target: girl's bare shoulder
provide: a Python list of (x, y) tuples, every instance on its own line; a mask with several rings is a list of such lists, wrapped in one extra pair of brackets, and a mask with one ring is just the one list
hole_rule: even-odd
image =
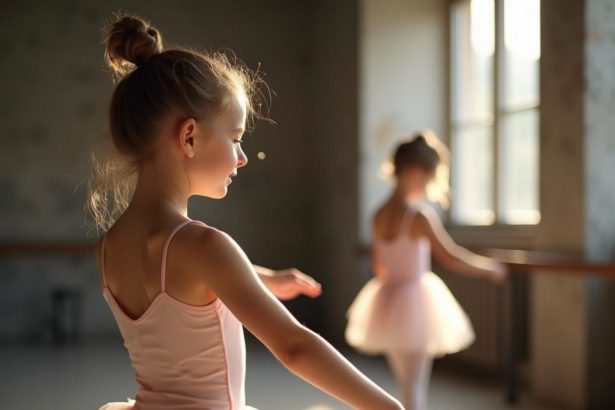
[(391, 212), (387, 204), (383, 204), (377, 209), (373, 215), (372, 220), (372, 227), (375, 234), (379, 236), (385, 231), (386, 231), (385, 227), (387, 227), (391, 218)]
[(435, 210), (428, 205), (419, 205), (413, 207), (414, 214), (413, 221), (411, 228), (413, 235), (427, 235), (433, 230), (434, 226), (439, 225), (440, 221), (439, 217)]
[(240, 251), (238, 246), (230, 236), (224, 232), (208, 225), (193, 223), (188, 225), (179, 231), (174, 239), (175, 243), (176, 254), (182, 265), (187, 269), (197, 269), (201, 271), (206, 271), (210, 268), (213, 268), (230, 258), (235, 258)]

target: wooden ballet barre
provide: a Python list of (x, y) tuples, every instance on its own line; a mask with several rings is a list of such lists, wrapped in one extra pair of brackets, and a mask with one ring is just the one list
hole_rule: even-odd
[(581, 252), (564, 252), (536, 251), (505, 249), (478, 249), (476, 252), (483, 255), (488, 256), (508, 265), (509, 269), (517, 273), (534, 273), (547, 272), (581, 275), (585, 276), (589, 274), (594, 275), (615, 278), (615, 261), (603, 262), (597, 262), (587, 261)]
[(96, 245), (92, 242), (5, 242), (0, 244), (0, 255), (4, 256), (23, 255), (58, 255), (81, 254), (93, 254)]
[(504, 350), (505, 354), (504, 363), (505, 401), (510, 404), (518, 403), (518, 367), (519, 361), (518, 336), (520, 328), (519, 313), (517, 303), (521, 286), (520, 275), (539, 274), (562, 274), (580, 276), (598, 276), (615, 279), (615, 261), (603, 262), (594, 262), (586, 260), (580, 252), (557, 252), (502, 249), (483, 249), (476, 252), (493, 258), (507, 265), (510, 273), (507, 286), (506, 299), (507, 308), (505, 312), (507, 316), (505, 321)]

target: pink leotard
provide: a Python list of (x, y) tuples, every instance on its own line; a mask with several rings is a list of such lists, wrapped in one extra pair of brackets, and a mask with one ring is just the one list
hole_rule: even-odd
[[(104, 285), (103, 294), (115, 318), (127, 348), (138, 386), (134, 408), (141, 410), (181, 409), (186, 410), (226, 410), (245, 409), (244, 381), (245, 377), (245, 346), (242, 325), (219, 299), (207, 305), (195, 306), (179, 301), (165, 291), (166, 260), (169, 243), (178, 230), (191, 223), (205, 224), (199, 221), (188, 220), (175, 227), (166, 240), (163, 251), (161, 271), (161, 290), (147, 309), (138, 319), (132, 319), (125, 313), (107, 285), (104, 269), (104, 251), (105, 237), (103, 237), (101, 253), (101, 268)], [(105, 408), (114, 408), (110, 402)]]

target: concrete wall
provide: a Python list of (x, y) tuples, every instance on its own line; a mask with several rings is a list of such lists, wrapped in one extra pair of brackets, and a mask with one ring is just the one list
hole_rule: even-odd
[[(542, 1), (541, 26), (542, 48), (540, 82), (541, 97), (540, 194), (541, 219), (536, 240), (537, 247), (541, 249), (567, 250), (582, 250), (584, 230), (583, 133), (583, 3), (574, 1)], [(580, 405), (584, 402), (585, 358), (580, 352), (584, 351), (586, 343), (585, 326), (585, 281), (577, 277), (544, 274), (532, 276), (531, 305), (532, 309), (530, 354), (533, 387), (540, 397), (569, 405)]]
[(311, 195), (309, 203), (315, 213), (313, 223), (314, 237), (310, 248), (306, 250), (315, 265), (314, 272), (318, 272), (328, 279), (319, 303), (319, 314), (326, 327), (326, 333), (335, 344), (342, 343), (346, 311), (355, 295), (352, 284), (358, 271), (358, 200), (359, 172), (358, 109), (358, 34), (359, 8), (356, 1), (323, 1), (316, 2), (312, 21), (313, 35), (311, 44), (314, 52), (310, 83), (312, 108), (307, 138), (312, 147), (307, 153), (310, 168), (308, 172), (315, 180), (315, 185), (309, 188), (307, 180), (305, 186)]
[[(615, 6), (607, 0), (564, 1), (542, 0), (541, 129), (541, 208), (543, 217), (539, 229), (538, 245), (543, 249), (572, 250), (584, 251), (587, 258), (594, 261), (612, 261), (615, 256), (615, 223), (611, 209), (615, 199), (612, 180), (615, 151), (614, 139), (615, 77), (612, 69), (615, 62)], [(533, 387), (538, 397), (571, 408), (605, 409), (615, 407), (615, 378), (612, 371), (615, 361), (615, 333), (611, 322), (615, 311), (615, 287), (612, 280), (589, 277), (543, 275), (532, 277), (532, 331), (531, 356)]]
[[(247, 135), (246, 148), (250, 161), (223, 202), (196, 198), (190, 204), (190, 217), (201, 219), (230, 233), (256, 262), (277, 267), (297, 266), (313, 274), (326, 286), (335, 282), (339, 271), (348, 270), (349, 250), (356, 224), (356, 151), (352, 147), (356, 132), (356, 41), (357, 7), (353, 1), (316, 2), (254, 1), (188, 1), (175, 4), (162, 1), (65, 1), (24, 4), (13, 2), (0, 5), (0, 42), (4, 54), (0, 61), (1, 95), (0, 106), (0, 240), (93, 241), (95, 234), (83, 228), (86, 179), (89, 172), (88, 151), (107, 138), (106, 112), (112, 89), (111, 77), (104, 67), (100, 28), (119, 10), (144, 16), (160, 29), (167, 44), (176, 43), (212, 50), (229, 47), (251, 68), (260, 68), (274, 94), (270, 116), (277, 125), (261, 124), (253, 135)], [(0, 263), (0, 339), (21, 337), (46, 338), (45, 324), (49, 314), (49, 289), (61, 282), (83, 287), (86, 298), (85, 319), (87, 335), (116, 334), (114, 322), (100, 295), (94, 259), (89, 256), (66, 256), (54, 258), (4, 256)], [(322, 302), (298, 301), (289, 305), (302, 319), (318, 329), (325, 329), (329, 319), (319, 313)], [(254, 155), (261, 150), (268, 155), (263, 162)], [(325, 114), (338, 108), (339, 116)], [(315, 223), (323, 218), (326, 228)]]
[[(612, 210), (615, 203), (615, 188), (612, 181), (615, 170), (615, 66), (615, 4), (609, 0), (586, 0), (585, 21), (585, 79), (586, 89), (584, 94), (585, 160), (585, 247), (587, 257), (594, 261), (615, 261), (615, 221)], [(615, 315), (615, 279), (590, 278), (587, 283), (587, 328), (588, 342), (586, 348), (587, 407), (591, 409), (615, 408), (615, 327), (612, 322)]]

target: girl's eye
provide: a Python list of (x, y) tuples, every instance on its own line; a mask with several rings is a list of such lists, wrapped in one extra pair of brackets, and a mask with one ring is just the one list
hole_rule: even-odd
[(243, 141), (239, 139), (235, 139), (233, 142), (236, 144), (242, 145), (241, 144), (243, 143)]

